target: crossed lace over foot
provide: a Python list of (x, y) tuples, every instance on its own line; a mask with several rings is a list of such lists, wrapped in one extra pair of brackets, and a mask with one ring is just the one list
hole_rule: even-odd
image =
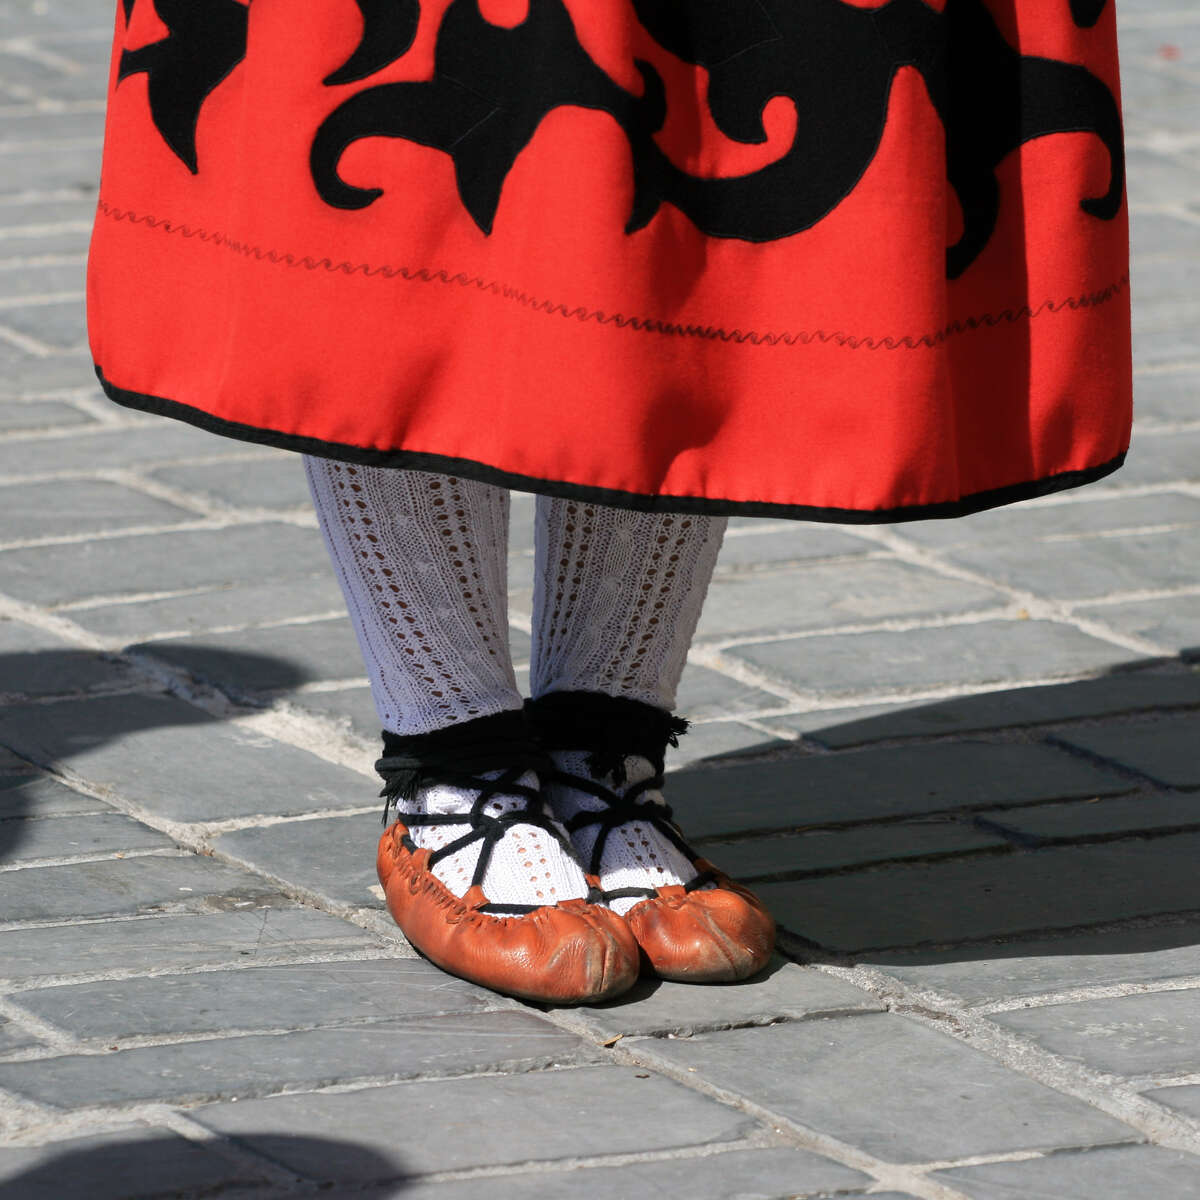
[(663, 776), (648, 759), (635, 754), (624, 757), (622, 764), (599, 776), (590, 753), (579, 751), (550, 751), (555, 767), (547, 789), (554, 814), (562, 820), (588, 873), (599, 880), (603, 902), (622, 916), (643, 900), (656, 896), (660, 887), (679, 884), (689, 892), (715, 886), (711, 871), (698, 872), (692, 862), (695, 855), (672, 820), (673, 812), (662, 796)]

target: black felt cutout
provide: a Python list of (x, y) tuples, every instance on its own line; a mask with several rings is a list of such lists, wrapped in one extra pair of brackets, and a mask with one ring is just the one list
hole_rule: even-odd
[(324, 79), (326, 85), (342, 85), (363, 79), (396, 61), (410, 48), (416, 36), (420, 14), (419, 0), (356, 0), (363, 18), (363, 30), (360, 42), (351, 56), (344, 64)]
[(206, 0), (202, 5), (194, 0), (154, 0), (156, 12), (169, 31), (167, 38), (122, 54), (118, 71), (119, 82), (137, 73), (147, 73), (151, 117), (166, 143), (192, 173), (197, 173), (196, 128), (204, 100), (243, 58), (246, 51), (248, 8), (234, 0)]
[[(878, 152), (894, 77), (902, 66), (919, 70), (946, 128), (948, 176), (965, 213), (963, 238), (947, 252), (947, 275), (957, 277), (975, 260), (994, 232), (1000, 201), (995, 169), (1019, 144), (1056, 132), (1088, 132), (1100, 136), (1109, 151), (1111, 184), (1105, 195), (1081, 201), (1085, 213), (1111, 219), (1120, 209), (1125, 186), (1120, 114), (1112, 93), (1095, 75), (1074, 64), (1020, 55), (1004, 39), (982, 0), (950, 0), (941, 15), (920, 0), (892, 0), (872, 10), (834, 0), (632, 0), (639, 19), (665, 49), (709, 68), (708, 106), (720, 130), (736, 141), (759, 144), (766, 140), (761, 111), (773, 96), (790, 97), (797, 107), (798, 127), (792, 146), (779, 160), (737, 178), (699, 178), (680, 169), (661, 152), (653, 137), (665, 118), (665, 91), (656, 70), (639, 59), (645, 90), (640, 97), (622, 89), (583, 50), (562, 0), (530, 0), (526, 20), (511, 29), (490, 25), (473, 0), (453, 0), (439, 30), (432, 80), (366, 88), (339, 105), (319, 127), (310, 153), (314, 183), (325, 202), (344, 209), (364, 208), (382, 195), (381, 189), (350, 185), (337, 173), (341, 155), (353, 142), (372, 135), (402, 138), (441, 149), (453, 158), (460, 199), (481, 231), (491, 233), (504, 180), (545, 114), (562, 105), (608, 111), (627, 134), (633, 156), (634, 194), (625, 232), (642, 229), (665, 202), (677, 206), (706, 234), (764, 243), (812, 228), (853, 191)], [(1074, 18), (1091, 16), (1097, 0), (1072, 0)]]
[(1070, 0), (1072, 16), (1077, 25), (1086, 28), (1096, 25), (1107, 6), (1109, 0)]

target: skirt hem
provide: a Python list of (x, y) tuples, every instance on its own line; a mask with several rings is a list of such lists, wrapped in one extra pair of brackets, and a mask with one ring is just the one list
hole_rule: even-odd
[(449, 474), (510, 489), (640, 511), (693, 513), (711, 516), (743, 516), (788, 519), (837, 524), (884, 524), (926, 519), (950, 519), (1092, 483), (1115, 472), (1124, 464), (1127, 449), (1101, 464), (969, 494), (955, 500), (882, 509), (854, 509), (691, 496), (653, 495), (517, 474), (478, 461), (413, 450), (370, 448), (321, 440), (227, 420), (181, 402), (122, 389), (107, 379), (99, 363), (94, 366), (103, 390), (110, 400), (129, 408), (176, 419), (210, 432), (243, 441), (366, 466), (410, 469)]

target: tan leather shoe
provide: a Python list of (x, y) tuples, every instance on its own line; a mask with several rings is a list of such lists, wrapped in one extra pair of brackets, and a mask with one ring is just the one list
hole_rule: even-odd
[(579, 899), (548, 906), (491, 905), (480, 886), (472, 886), (462, 898), (456, 896), (428, 870), (429, 850), (415, 846), (404, 823), (396, 821), (383, 833), (378, 846), (377, 869), (390, 913), (413, 946), (444, 970), (499, 992), (530, 1000), (556, 1004), (584, 1004), (613, 998), (632, 986), (639, 974), (639, 949), (629, 927), (606, 907)]
[[(671, 807), (644, 794), (662, 789), (665, 748), (687, 730), (687, 722), (667, 711), (638, 701), (587, 692), (553, 692), (525, 703), (539, 743), (545, 750), (588, 751), (591, 778), (555, 769), (542, 778), (549, 790), (557, 786), (578, 790), (594, 797), (600, 806), (578, 812), (564, 823), (584, 861), (589, 880), (598, 880), (608, 838), (630, 822), (650, 826), (691, 863), (696, 874), (684, 884), (624, 888), (599, 892), (606, 901), (644, 897), (623, 915), (642, 951), (644, 972), (670, 980), (700, 983), (732, 982), (750, 977), (765, 967), (775, 946), (776, 924), (758, 897), (694, 853), (673, 821)], [(625, 787), (625, 760), (632, 754), (646, 759), (654, 775)], [(599, 778), (610, 779), (614, 787), (599, 782)]]

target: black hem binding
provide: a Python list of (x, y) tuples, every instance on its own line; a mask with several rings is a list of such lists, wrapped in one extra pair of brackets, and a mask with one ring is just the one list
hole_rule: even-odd
[(506, 471), (477, 461), (412, 450), (382, 450), (320, 440), (223, 419), (181, 402), (126, 390), (108, 381), (98, 363), (94, 367), (103, 390), (111, 400), (126, 407), (177, 419), (202, 429), (239, 440), (365, 466), (413, 469), (460, 476), (471, 480), (515, 490), (645, 512), (692, 513), (714, 516), (746, 516), (844, 524), (883, 524), (925, 519), (950, 519), (1092, 483), (1117, 471), (1124, 463), (1127, 451), (1100, 465), (973, 493), (954, 501), (879, 509), (854, 509), (689, 496), (652, 495), (536, 477)]

